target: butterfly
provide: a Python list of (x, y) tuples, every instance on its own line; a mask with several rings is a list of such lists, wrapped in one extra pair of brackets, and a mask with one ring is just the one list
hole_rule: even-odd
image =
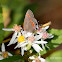
[(24, 24), (24, 31), (31, 32), (32, 32), (38, 29), (38, 23), (36, 19), (35, 20), (33, 12), (29, 9), (28, 9), (25, 16), (24, 22), (23, 26)]

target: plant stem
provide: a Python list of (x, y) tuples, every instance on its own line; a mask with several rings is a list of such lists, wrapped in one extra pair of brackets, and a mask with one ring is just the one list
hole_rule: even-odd
[(11, 38), (5, 40), (1, 43), (4, 43), (9, 42)]

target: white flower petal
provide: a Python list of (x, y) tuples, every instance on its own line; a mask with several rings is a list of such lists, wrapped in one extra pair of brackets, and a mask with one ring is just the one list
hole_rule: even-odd
[(35, 50), (35, 51), (39, 53), (41, 51), (43, 51), (41, 47), (40, 46), (36, 44), (32, 44), (32, 46)]
[(50, 27), (48, 26), (42, 28), (43, 32), (44, 32)]
[(40, 44), (45, 44), (49, 42), (44, 41), (36, 41), (33, 43)]
[(44, 45), (49, 49), (50, 49), (46, 44)]
[(23, 33), (24, 32), (22, 28), (21, 33)]
[(41, 44), (43, 49), (45, 50), (44, 44)]
[(27, 47), (24, 47), (24, 50), (27, 51)]
[(18, 36), (17, 37), (21, 36), (21, 32), (18, 32)]
[(7, 46), (11, 45), (11, 43), (12, 45), (17, 35), (17, 32), (15, 32), (12, 37), (12, 38)]
[(51, 34), (50, 33), (48, 38), (52, 38), (55, 37)]
[(43, 29), (47, 30), (49, 27), (50, 26), (47, 26), (43, 28)]
[(16, 38), (13, 42), (14, 45), (18, 40), (18, 38)]
[(36, 35), (35, 38), (35, 40), (37, 40), (41, 39), (42, 36), (40, 35)]
[(12, 54), (8, 52), (9, 57), (10, 56), (14, 56)]
[(35, 60), (31, 61), (34, 62), (35, 62)]
[(24, 47), (21, 47), (21, 54), (23, 57), (24, 53)]
[(2, 47), (1, 48), (2, 52), (5, 52), (5, 47), (4, 43), (2, 43)]
[(30, 59), (34, 59), (36, 58), (32, 56), (30, 57), (28, 58)]
[(26, 33), (26, 31), (22, 31), (22, 34), (25, 35)]
[(5, 59), (1, 56), (0, 55), (0, 60), (1, 60)]
[(20, 42), (20, 45), (24, 44), (26, 41), (22, 41), (24, 42)]
[(29, 37), (33, 34), (29, 32), (25, 34), (25, 38)]
[(37, 34), (41, 34), (41, 32), (37, 32)]
[(15, 30), (11, 29), (4, 28), (1, 30), (8, 31), (13, 31)]
[(42, 61), (40, 62), (45, 62), (45, 59), (43, 58), (38, 58)]
[(23, 47), (27, 45), (29, 43), (25, 43), (20, 46)]
[(20, 43), (18, 43), (14, 49), (15, 49), (20, 47)]
[(41, 39), (41, 43), (42, 42), (48, 43), (48, 42)]
[(23, 43), (25, 43), (25, 41), (23, 42), (18, 43), (14, 49), (19, 48), (20, 48)]

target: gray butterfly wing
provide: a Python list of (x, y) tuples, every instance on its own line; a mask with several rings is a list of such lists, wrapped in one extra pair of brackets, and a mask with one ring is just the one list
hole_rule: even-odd
[[(34, 18), (34, 16), (31, 10), (30, 10), (27, 11), (26, 15), (25, 15), (25, 19), (24, 19), (24, 30), (29, 32), (33, 32), (35, 29), (33, 29), (33, 25), (35, 26), (36, 29), (36, 23), (37, 23), (37, 20)], [(30, 22), (30, 21), (32, 21)], [(31, 22), (32, 22), (32, 23)]]
[(32, 22), (33, 22), (35, 26), (35, 30), (38, 29), (38, 23), (36, 19), (34, 18), (32, 18)]
[(29, 18), (34, 18), (34, 16), (33, 12), (29, 9), (28, 10), (26, 13), (27, 14), (31, 17)]

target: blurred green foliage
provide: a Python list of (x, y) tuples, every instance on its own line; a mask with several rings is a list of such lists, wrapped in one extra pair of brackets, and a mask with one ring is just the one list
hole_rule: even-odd
[(1, 29), (4, 27), (3, 23), (0, 23), (0, 42), (1, 44), (4, 38), (4, 36), (5, 32)]
[(23, 56), (18, 55), (14, 55), (16, 56), (9, 57), (5, 59), (1, 60), (0, 61), (1, 62), (25, 62), (23, 58), (21, 57)]
[(57, 51), (52, 54), (46, 58), (46, 62), (62, 62), (62, 50), (58, 51)]
[(47, 31), (49, 32), (49, 33), (54, 35), (54, 38), (53, 39), (49, 39), (48, 41), (48, 45), (50, 48), (51, 49), (56, 48), (54, 47), (60, 46), (58, 45), (62, 43), (62, 30), (56, 29), (51, 29)]
[(0, 7), (0, 42), (1, 44), (4, 38), (4, 34), (5, 32), (1, 29), (4, 28), (3, 20), (2, 11), (2, 7)]

